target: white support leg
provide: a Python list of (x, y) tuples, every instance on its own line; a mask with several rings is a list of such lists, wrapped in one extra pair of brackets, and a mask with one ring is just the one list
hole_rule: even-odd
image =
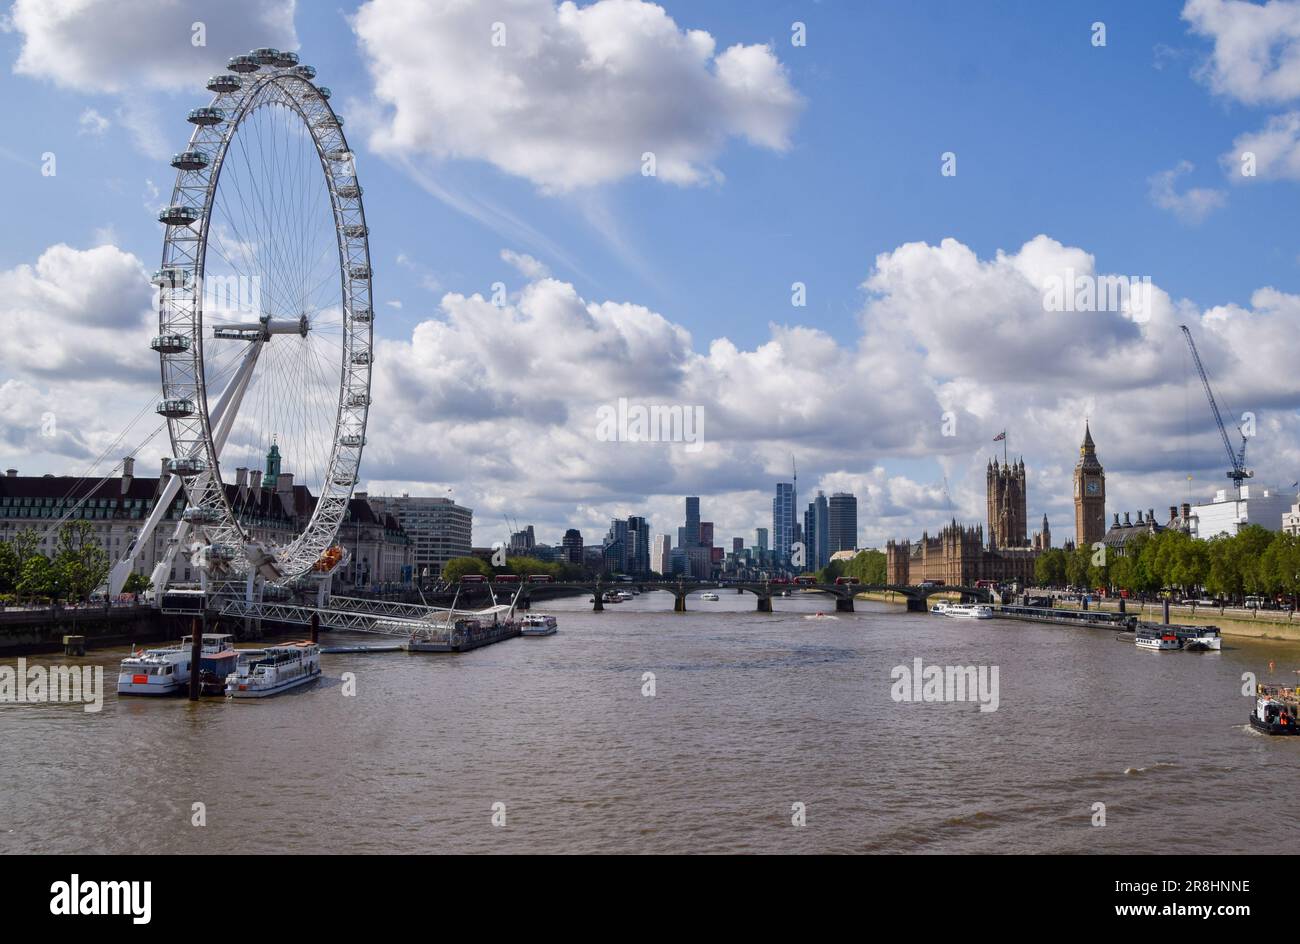
[[(149, 544), (158, 525), (165, 517), (181, 487), (180, 476), (169, 476), (151, 513), (121, 560), (113, 567), (108, 580), (109, 596), (120, 594), (141, 550)], [(224, 446), (251, 378), (263, 341), (258, 341), (251, 344), (236, 374), (223, 392), (212, 412), (214, 446), (219, 455)], [(153, 571), (152, 578), (155, 594), (161, 594), (169, 580), (176, 553), (188, 536), (189, 524), (181, 520), (177, 525), (173, 537)]]

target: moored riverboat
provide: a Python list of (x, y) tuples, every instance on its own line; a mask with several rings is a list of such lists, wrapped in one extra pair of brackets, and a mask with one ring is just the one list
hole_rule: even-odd
[(1182, 649), (1182, 641), (1171, 631), (1156, 631), (1148, 629), (1140, 629), (1135, 636), (1135, 645), (1139, 648), (1157, 651), (1173, 651)]
[(321, 673), (319, 662), (320, 649), (317, 644), (305, 640), (291, 643), (269, 646), (259, 650), (245, 650), (240, 652), (236, 670), (227, 677), (225, 691), (230, 698), (260, 698), (278, 694), (307, 684), (319, 678)]

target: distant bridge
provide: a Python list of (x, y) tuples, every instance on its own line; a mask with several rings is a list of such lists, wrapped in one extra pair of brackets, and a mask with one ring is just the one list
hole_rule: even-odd
[(533, 599), (560, 591), (579, 591), (592, 593), (594, 611), (604, 611), (603, 595), (607, 592), (634, 588), (642, 591), (660, 590), (674, 594), (674, 612), (687, 612), (686, 598), (697, 592), (731, 590), (757, 596), (757, 612), (772, 612), (772, 598), (787, 592), (811, 591), (834, 597), (837, 612), (853, 612), (855, 595), (865, 592), (893, 592), (905, 597), (908, 611), (924, 611), (928, 609), (928, 598), (935, 594), (959, 593), (963, 602), (993, 602), (992, 593), (989, 589), (960, 586), (926, 586), (858, 584), (798, 584), (767, 581), (702, 581), (640, 580), (606, 582), (602, 581), (503, 583), (497, 582), (490, 585), (499, 599), (508, 600), (518, 593), (518, 604), (521, 609), (528, 609)]

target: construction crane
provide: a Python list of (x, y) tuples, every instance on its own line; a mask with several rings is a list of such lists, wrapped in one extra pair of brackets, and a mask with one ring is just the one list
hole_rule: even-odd
[(1190, 331), (1186, 325), (1181, 325), (1181, 329), (1186, 339), (1193, 361), (1202, 383), (1232, 468), (1227, 472), (1227, 477), (1233, 481), (1239, 498), (1242, 481), (1253, 476), (1253, 471), (1245, 468), (1245, 454), (1248, 440), (1238, 424), (1235, 428), (1241, 438), (1240, 448), (1235, 452), (1206, 373)]

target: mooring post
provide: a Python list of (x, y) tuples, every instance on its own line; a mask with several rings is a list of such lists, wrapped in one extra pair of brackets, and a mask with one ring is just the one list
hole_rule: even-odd
[(1163, 601), (1163, 624), (1168, 625), (1170, 621), (1170, 600), (1166, 597)]
[(199, 619), (195, 618), (191, 620), (191, 657), (189, 683), (189, 701), (197, 701), (199, 697), (200, 670), (202, 639), (202, 631), (206, 626), (206, 609), (202, 618), (202, 629)]
[(319, 642), (319, 637), (320, 621), (319, 612), (314, 610), (311, 619), (311, 640), (314, 644)]

